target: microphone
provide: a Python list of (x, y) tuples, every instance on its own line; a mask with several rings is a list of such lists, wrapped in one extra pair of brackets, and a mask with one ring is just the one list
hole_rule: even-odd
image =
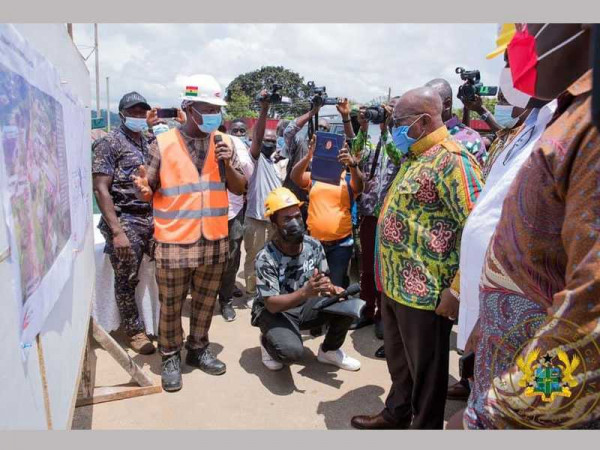
[(360, 284), (356, 283), (351, 285), (346, 289), (340, 293), (326, 299), (317, 305), (314, 309), (318, 309), (320, 310), (329, 306), (337, 302), (342, 298), (347, 297), (358, 294), (360, 291)]
[[(224, 161), (222, 160), (218, 160), (218, 164), (220, 176), (222, 180), (225, 180), (226, 178)], [(223, 141), (222, 136), (217, 134), (215, 134), (214, 139), (215, 146), (219, 143)]]

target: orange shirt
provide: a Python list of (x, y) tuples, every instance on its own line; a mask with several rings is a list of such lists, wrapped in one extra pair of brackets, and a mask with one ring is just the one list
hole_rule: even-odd
[(308, 216), (307, 223), (310, 235), (321, 241), (333, 241), (345, 238), (352, 234), (352, 225), (351, 206), (349, 190), (344, 174), (339, 186), (335, 186), (330, 184), (316, 181), (312, 186), (309, 193)]

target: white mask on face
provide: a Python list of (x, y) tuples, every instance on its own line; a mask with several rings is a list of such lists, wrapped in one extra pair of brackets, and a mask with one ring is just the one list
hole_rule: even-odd
[(524, 109), (528, 107), (529, 102), (532, 98), (531, 96), (518, 90), (514, 88), (512, 78), (511, 71), (509, 67), (505, 67), (502, 71), (500, 77), (499, 83), (499, 87), (507, 101), (511, 105)]

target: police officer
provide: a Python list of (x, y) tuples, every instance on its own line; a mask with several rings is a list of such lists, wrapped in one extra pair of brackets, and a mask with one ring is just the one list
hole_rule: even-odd
[(145, 99), (136, 91), (124, 95), (119, 104), (120, 126), (114, 129), (106, 136), (93, 143), (93, 162), (92, 166), (94, 194), (103, 217), (98, 227), (106, 240), (105, 253), (109, 254), (115, 277), (115, 298), (121, 318), (121, 324), (129, 338), (130, 347), (139, 354), (152, 354), (156, 349), (146, 334), (135, 300), (135, 292), (138, 281), (138, 273), (144, 253), (151, 254), (153, 228), (152, 205), (137, 199), (131, 176), (139, 166), (145, 164), (148, 156), (148, 141), (143, 133), (146, 129), (146, 114), (151, 108)]

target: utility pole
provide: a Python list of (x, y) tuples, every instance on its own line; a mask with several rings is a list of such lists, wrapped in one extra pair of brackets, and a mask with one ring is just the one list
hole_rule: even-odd
[(107, 104), (106, 110), (107, 114), (107, 131), (110, 132), (111, 130), (111, 124), (110, 109), (110, 105), (109, 84), (109, 76), (107, 76), (106, 79), (106, 90), (107, 100), (106, 98)]
[(388, 104), (391, 99), (391, 87), (389, 87), (388, 90), (388, 99), (387, 102), (388, 100)]
[(99, 73), (99, 67), (98, 44), (98, 24), (94, 22), (94, 32), (95, 44), (94, 48), (95, 54), (95, 67), (96, 89), (97, 111), (96, 117), (99, 118), (101, 117), (100, 106), (100, 96)]

